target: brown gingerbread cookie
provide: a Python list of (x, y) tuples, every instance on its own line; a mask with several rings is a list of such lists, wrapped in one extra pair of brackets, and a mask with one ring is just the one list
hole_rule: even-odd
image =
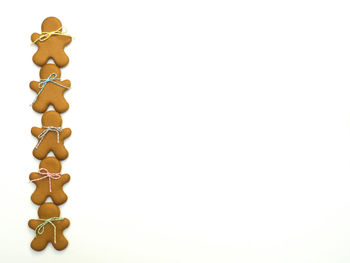
[(30, 174), (30, 180), (36, 184), (36, 189), (32, 195), (31, 199), (35, 204), (40, 205), (46, 201), (47, 197), (51, 197), (51, 198), (56, 205), (60, 205), (66, 202), (68, 197), (63, 190), (63, 185), (68, 182), (69, 182), (70, 178), (69, 174), (61, 174), (61, 164), (59, 160), (53, 157), (47, 157), (40, 162), (39, 168), (40, 168), (38, 172), (34, 172)]
[(50, 241), (56, 250), (63, 250), (68, 246), (68, 242), (63, 234), (63, 230), (70, 226), (70, 222), (68, 219), (60, 217), (60, 210), (55, 204), (51, 203), (45, 203), (39, 207), (38, 212), (39, 219), (33, 219), (28, 222), (29, 227), (36, 231), (36, 236), (31, 243), (32, 250), (40, 251), (44, 249)]
[(68, 65), (69, 59), (64, 50), (65, 46), (71, 43), (72, 37), (66, 34), (63, 30), (62, 25), (59, 19), (55, 17), (48, 17), (43, 21), (41, 26), (42, 32), (41, 34), (37, 33), (33, 33), (31, 36), (31, 41), (38, 46), (38, 50), (33, 57), (33, 62), (39, 66), (44, 66), (51, 57), (59, 68)]
[(66, 159), (68, 156), (68, 152), (64, 145), (64, 140), (71, 135), (71, 129), (67, 128), (63, 129), (61, 128), (62, 124), (62, 119), (59, 113), (53, 111), (49, 111), (44, 113), (41, 120), (42, 124), (42, 128), (34, 127), (31, 130), (32, 135), (38, 138), (38, 142), (36, 146), (33, 151), (33, 156), (40, 160), (44, 159), (51, 150), (53, 152), (57, 159), (62, 160)]
[(64, 93), (70, 88), (71, 82), (68, 80), (60, 81), (61, 74), (61, 70), (54, 64), (47, 64), (42, 67), (40, 71), (40, 75), (41, 81), (30, 81), (30, 88), (36, 92), (37, 96), (32, 105), (33, 110), (39, 113), (44, 113), (48, 108), (51, 104), (57, 112), (62, 113), (68, 110), (69, 105), (64, 97)]

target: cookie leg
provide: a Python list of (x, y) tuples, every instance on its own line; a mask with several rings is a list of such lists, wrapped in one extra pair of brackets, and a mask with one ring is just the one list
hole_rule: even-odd
[(33, 151), (33, 156), (38, 159), (41, 160), (43, 160), (47, 155), (48, 153), (49, 152), (42, 149), (41, 148), (40, 146), (38, 149), (34, 148)]
[(55, 109), (58, 113), (62, 113), (66, 112), (69, 108), (69, 104), (67, 102), (64, 98), (60, 99), (55, 100), (53, 104)]
[(66, 148), (62, 145), (58, 145), (58, 147), (57, 147), (53, 150), (54, 154), (55, 155), (57, 159), (61, 160), (65, 160), (68, 156), (69, 154)]
[(66, 194), (62, 191), (58, 192), (55, 192), (57, 193), (51, 195), (51, 197), (53, 201), (56, 205), (60, 205), (66, 202), (68, 198)]
[(62, 49), (62, 51), (55, 53), (52, 57), (52, 58), (57, 66), (59, 67), (63, 67), (67, 65), (69, 63), (69, 59), (65, 52)]
[(56, 238), (56, 243), (52, 243), (54, 248), (57, 250), (61, 250), (65, 249), (68, 245), (68, 241), (67, 240), (64, 236), (63, 234), (58, 234)]
[(48, 108), (49, 104), (44, 102), (41, 102), (41, 100), (38, 100), (34, 102), (32, 106), (33, 110), (39, 113), (44, 113)]
[(46, 247), (48, 243), (44, 238), (40, 237), (36, 237), (36, 239), (35, 237), (31, 243), (32, 250), (33, 249), (37, 251), (40, 251), (46, 248)]
[(38, 49), (38, 51), (34, 54), (32, 59), (35, 64), (39, 66), (41, 66), (45, 65), (49, 58), (49, 57), (48, 53), (43, 50)]
[(37, 188), (32, 195), (31, 198), (32, 202), (38, 205), (40, 205), (44, 203), (46, 201), (47, 197), (46, 193), (42, 193), (44, 192), (38, 190)]

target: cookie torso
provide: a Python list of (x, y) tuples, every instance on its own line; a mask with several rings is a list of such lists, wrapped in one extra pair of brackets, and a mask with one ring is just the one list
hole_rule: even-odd
[(63, 190), (63, 185), (68, 182), (70, 178), (69, 174), (64, 174), (60, 175), (60, 179), (51, 179), (51, 193), (50, 190), (50, 185), (49, 178), (40, 179), (44, 176), (43, 175), (38, 173), (31, 173), (30, 176), (30, 180), (35, 180), (37, 181), (33, 181), (37, 187), (34, 193), (32, 194), (31, 199), (35, 204), (39, 205), (44, 203), (48, 197), (52, 197), (51, 198), (55, 204), (60, 205), (66, 202), (67, 198), (67, 196)]
[[(45, 249), (48, 243), (51, 242), (55, 249), (59, 250), (63, 250), (64, 249), (68, 246), (68, 242), (66, 238), (65, 238), (63, 234), (63, 230), (69, 225), (69, 220), (65, 218), (62, 220), (53, 222), (53, 223), (56, 227), (56, 244), (54, 241), (54, 229), (51, 224), (46, 224), (44, 233), (35, 237), (31, 244), (31, 246), (34, 250), (39, 251)], [(36, 227), (43, 223), (43, 221), (39, 220), (30, 220), (30, 227), (35, 231)]]
[[(67, 158), (69, 154), (64, 145), (64, 139), (61, 132), (58, 139), (57, 134), (58, 133), (50, 131), (46, 134), (44, 138), (41, 142), (38, 148), (34, 148), (33, 153), (34, 157), (35, 157), (40, 160), (44, 159), (48, 154), (51, 150), (52, 151), (57, 159), (62, 160), (66, 159)], [(38, 128), (40, 132), (41, 133), (45, 131), (46, 130), (42, 128)]]
[(31, 131), (32, 135), (38, 138), (38, 143), (36, 147), (34, 148), (33, 153), (34, 157), (40, 160), (44, 159), (51, 150), (57, 159), (62, 160), (66, 159), (68, 156), (68, 152), (64, 145), (64, 140), (70, 136), (71, 130), (68, 128), (63, 129), (59, 132), (51, 131), (47, 132), (45, 136), (41, 139), (37, 137), (39, 137), (46, 129), (46, 127), (53, 127), (60, 128), (62, 124), (62, 119), (58, 112), (52, 111), (45, 112), (42, 117), (42, 124), (44, 128), (33, 127)]
[(60, 205), (67, 201), (67, 196), (63, 190), (63, 185), (70, 180), (70, 176), (67, 174), (61, 174), (61, 164), (59, 160), (54, 157), (47, 157), (40, 162), (39, 168), (39, 172), (34, 172), (30, 174), (30, 180), (36, 184), (36, 189), (32, 195), (31, 198), (34, 203), (40, 205), (46, 201), (47, 197), (51, 197), (51, 198), (56, 205)]
[[(64, 94), (68, 89), (55, 84), (56, 83), (47, 83), (45, 87), (32, 106), (33, 110), (39, 113), (44, 113), (51, 104), (57, 112), (62, 113), (68, 110), (69, 105), (65, 99)], [(54, 81), (66, 87), (70, 87), (70, 80), (61, 81), (57, 80)], [(35, 89), (38, 89), (40, 82), (34, 81), (30, 85), (35, 87)]]

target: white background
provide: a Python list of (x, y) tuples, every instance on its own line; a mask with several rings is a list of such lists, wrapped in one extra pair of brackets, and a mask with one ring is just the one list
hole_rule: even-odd
[[(1, 172), (0, 263), (44, 262), (169, 263), (175, 262), (267, 263), (350, 263), (350, 36), (350, 2), (345, 0), (285, 0), (207, 1), (203, 0), (149, 1), (3, 1), (0, 5), (1, 40), (0, 44), (1, 136), (0, 153)], [(30, 134), (31, 126), (40, 126), (40, 114), (35, 114), (29, 106), (35, 95), (28, 87), (30, 80), (38, 80), (39, 68), (30, 60), (37, 47), (30, 46), (30, 33), (40, 32), (41, 21), (48, 16), (57, 16), (75, 39), (66, 50), (72, 62), (63, 70), (62, 78), (72, 80), (72, 89), (65, 94), (72, 108), (63, 115), (63, 127), (73, 128), (72, 137), (65, 143), (71, 155), (63, 164), (63, 172), (70, 173), (72, 180), (65, 188), (70, 200), (61, 207), (63, 217), (71, 219), (71, 227), (64, 232), (71, 245), (64, 251), (57, 253), (50, 244), (44, 252), (33, 252), (29, 245), (35, 233), (27, 226), (28, 219), (37, 218), (37, 207), (29, 201), (35, 185), (28, 183), (29, 173), (38, 169), (38, 161), (30, 154), (37, 141)]]

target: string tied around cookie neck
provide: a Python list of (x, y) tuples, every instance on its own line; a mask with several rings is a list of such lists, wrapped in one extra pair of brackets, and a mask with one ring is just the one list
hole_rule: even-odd
[(40, 79), (39, 85), (38, 86), (40, 90), (39, 91), (36, 96), (36, 97), (31, 105), (31, 106), (35, 103), (39, 96), (43, 91), (46, 85), (50, 82), (66, 89), (70, 89), (70, 87), (65, 86), (55, 81), (59, 81), (62, 79), (58, 78), (56, 73), (51, 73), (47, 79)]
[(68, 33), (67, 35), (67, 29), (65, 27), (61, 26), (61, 27), (54, 31), (48, 32), (42, 32), (38, 38), (32, 42), (32, 44), (36, 44), (38, 41), (41, 42), (45, 41), (51, 37), (51, 36), (58, 35), (68, 36), (71, 37)]
[(49, 132), (56, 132), (57, 134), (57, 143), (59, 143), (59, 140), (60, 132), (62, 132), (62, 128), (61, 127), (47, 126), (43, 126), (43, 127), (45, 130), (39, 134), (37, 138), (39, 139), (39, 140), (35, 148), (38, 149), (39, 146), (45, 137), (48, 133)]
[(44, 176), (37, 179), (31, 180), (31, 182), (42, 180), (46, 178), (48, 178), (49, 182), (49, 188), (50, 194), (52, 191), (52, 184), (51, 180), (57, 180), (61, 178), (61, 174), (59, 173), (51, 173), (45, 168), (40, 168), (38, 172), (41, 176), (42, 175)]
[(57, 217), (50, 217), (52, 218), (44, 219), (37, 219), (44, 222), (42, 223), (36, 227), (35, 231), (37, 235), (41, 235), (43, 234), (45, 230), (45, 226), (48, 224), (51, 224), (53, 226), (54, 232), (54, 243), (56, 243), (56, 227), (54, 223), (52, 222), (57, 221), (59, 221), (64, 219), (65, 218)]

